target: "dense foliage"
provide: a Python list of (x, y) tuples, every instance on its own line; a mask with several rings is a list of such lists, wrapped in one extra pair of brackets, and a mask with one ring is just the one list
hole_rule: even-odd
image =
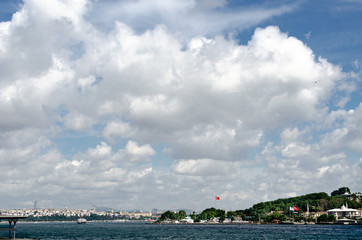
[(345, 194), (343, 193), (347, 193), (350, 194), (351, 192), (349, 188), (347, 187), (342, 187), (337, 190), (334, 190), (331, 194), (331, 196), (335, 196)]
[(217, 209), (213, 208), (209, 208), (202, 211), (202, 212), (194, 217), (194, 221), (207, 220), (213, 219), (215, 218), (219, 218), (220, 222), (221, 221), (225, 220), (225, 210)]
[(162, 214), (159, 220), (162, 221), (167, 220), (165, 219), (175, 220), (179, 220), (184, 219), (187, 215), (185, 211), (183, 210), (182, 210), (178, 212), (167, 211)]
[(321, 214), (323, 215), (321, 215), (317, 218), (317, 222), (320, 223), (335, 222), (336, 220), (335, 216), (333, 215)]
[(327, 209), (338, 208), (342, 206), (340, 205), (347, 204), (352, 208), (356, 208), (361, 207), (361, 204), (354, 200), (350, 200), (342, 197), (338, 195), (329, 197), (326, 193), (320, 192), (322, 193), (314, 193), (292, 198), (280, 199), (274, 201), (264, 202), (253, 205), (253, 207), (245, 210), (248, 214), (255, 213), (263, 213), (271, 211), (282, 211), (287, 212), (289, 211), (289, 207), (294, 206), (299, 206), (299, 212), (306, 211), (309, 205), (309, 211), (313, 212), (318, 211), (326, 211)]
[[(217, 218), (221, 221), (225, 220), (225, 211), (220, 209), (210, 208), (204, 210), (199, 214), (195, 214), (195, 212), (194, 212), (189, 216), (196, 222), (198, 222), (202, 220), (208, 220), (212, 219)], [(185, 218), (186, 216), (186, 212), (182, 210), (178, 212), (167, 211), (162, 214), (159, 220), (159, 221), (170, 220), (180, 220)]]

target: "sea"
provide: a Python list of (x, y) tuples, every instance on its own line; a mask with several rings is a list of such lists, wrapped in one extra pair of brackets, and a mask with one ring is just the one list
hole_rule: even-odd
[[(226, 239), (289, 239), (337, 239), (362, 240), (362, 225), (286, 225), (274, 224), (266, 225), (262, 224), (230, 225), (216, 224), (208, 225), (192, 224), (188, 225), (180, 224), (148, 224), (140, 222), (89, 222), (85, 224), (77, 224), (74, 222), (61, 222), (31, 223), (19, 222), (16, 226), (16, 238), (32, 238), (52, 240), (93, 240), (132, 239), (136, 240), (143, 239), (219, 239), (217, 240)], [(0, 231), (0, 237), (8, 237), (8, 232)]]

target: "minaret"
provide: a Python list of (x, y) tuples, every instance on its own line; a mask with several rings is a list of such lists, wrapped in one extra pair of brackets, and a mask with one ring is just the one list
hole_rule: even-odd
[(309, 204), (307, 202), (307, 216), (309, 216)]

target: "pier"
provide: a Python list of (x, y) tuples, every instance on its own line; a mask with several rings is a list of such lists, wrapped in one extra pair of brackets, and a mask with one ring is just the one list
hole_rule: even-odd
[(16, 224), (19, 219), (24, 219), (28, 217), (24, 216), (8, 215), (0, 215), (0, 221), (5, 220), (7, 220), (9, 223), (9, 227), (3, 228), (5, 227), (1, 227), (0, 230), (1, 231), (8, 231), (9, 233), (8, 238), (4, 238), (0, 237), (0, 239), (16, 239)]

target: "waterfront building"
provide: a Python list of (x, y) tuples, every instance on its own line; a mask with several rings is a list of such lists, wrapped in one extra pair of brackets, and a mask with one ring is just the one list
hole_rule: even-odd
[(141, 217), (152, 217), (152, 213), (150, 212), (136, 212), (130, 213), (124, 212), (120, 214), (123, 215), (129, 218), (134, 219), (139, 219)]
[(307, 215), (307, 212), (302, 213), (302, 216), (306, 217), (310, 217), (311, 218), (316, 219), (320, 216), (324, 214), (328, 214), (328, 212), (324, 211), (319, 211), (317, 212), (309, 212)]
[(237, 216), (236, 216), (232, 222), (233, 223), (237, 223), (244, 224), (249, 223), (249, 221), (243, 220), (241, 217)]
[(193, 219), (191, 217), (187, 217), (184, 219), (180, 220), (181, 223), (194, 223)]
[(328, 215), (333, 215), (335, 216), (337, 220), (343, 218), (357, 218), (361, 217), (360, 211), (359, 211), (355, 209), (348, 208), (348, 205), (346, 206), (343, 205), (341, 208), (332, 209), (327, 211), (328, 213)]
[(232, 223), (231, 219), (230, 218), (226, 218), (223, 222), (224, 223)]

